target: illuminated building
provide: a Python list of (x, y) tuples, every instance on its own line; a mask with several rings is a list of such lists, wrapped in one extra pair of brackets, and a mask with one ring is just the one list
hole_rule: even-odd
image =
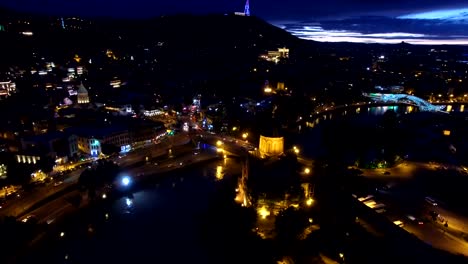
[(78, 140), (78, 148), (84, 153), (88, 154), (92, 156), (98, 156), (102, 153), (101, 144), (98, 139), (93, 138), (79, 137)]
[[(70, 128), (70, 131), (78, 135), (78, 147), (80, 151), (86, 154), (94, 157), (99, 156), (103, 152), (102, 147), (103, 144), (111, 145), (119, 148), (120, 152), (127, 152), (131, 149), (131, 145), (130, 134), (127, 128), (115, 125), (110, 126), (102, 127), (80, 127)], [(103, 154), (111, 154), (105, 152)]]
[(283, 154), (284, 144), (284, 138), (282, 137), (268, 137), (260, 135), (259, 150), (262, 157), (267, 156), (267, 157), (274, 156), (278, 156), (282, 154)]
[(160, 109), (154, 109), (152, 110), (144, 110), (143, 115), (144, 113), (144, 116), (148, 117), (159, 116), (164, 115), (166, 112), (164, 110)]
[(378, 85), (374, 87), (376, 88), (374, 89), (381, 91), (389, 91), (391, 93), (402, 93), (404, 91), (404, 87), (402, 86), (395, 85), (387, 87), (383, 87), (383, 86)]
[(114, 112), (116, 114), (123, 116), (134, 115), (135, 113), (132, 108), (131, 104), (125, 104), (121, 105), (117, 104), (110, 104), (112, 105), (106, 104), (105, 107), (106, 110)]
[(122, 84), (122, 82), (118, 79), (114, 79), (110, 81), (110, 85), (114, 88), (120, 88)]
[(285, 48), (278, 48), (277, 50), (269, 51), (268, 52), (266, 55), (262, 55), (259, 57), (265, 60), (277, 63), (282, 59), (286, 59), (289, 58), (289, 49), (284, 47)]
[(277, 85), (277, 90), (287, 90), (286, 86), (285, 88), (285, 83), (283, 82), (278, 82)]
[(5, 82), (0, 82), (0, 97), (5, 97), (5, 98), (11, 95), (11, 94), (16, 92), (16, 85), (14, 82), (8, 81), (3, 81)]
[(192, 111), (194, 112), (198, 112), (201, 108), (201, 95), (197, 95), (199, 96), (193, 98), (192, 107)]
[(35, 164), (40, 160), (40, 156), (36, 155), (15, 155), (18, 163), (29, 164)]
[(81, 83), (77, 92), (77, 100), (78, 104), (88, 104), (90, 102), (88, 92), (86, 88), (84, 87), (83, 83)]
[(274, 51), (268, 51), (268, 58), (273, 61), (276, 59), (283, 58), (289, 58), (289, 49), (285, 48), (278, 48), (278, 50)]
[(73, 134), (67, 134), (63, 132), (59, 132), (57, 131), (33, 136), (25, 137), (21, 139), (21, 146), (23, 150), (36, 150), (43, 155), (44, 155), (56, 158), (69, 158), (73, 157), (78, 154), (77, 136)]
[(90, 22), (77, 17), (62, 17), (58, 19), (57, 20), (57, 25), (64, 30), (71, 31), (80, 31), (87, 28), (90, 24)]
[(7, 171), (7, 166), (4, 164), (0, 164), (0, 179), (6, 179), (8, 174)]
[(277, 107), (274, 107), (272, 113), (272, 117), (265, 126), (266, 129), (263, 130), (260, 136), (259, 145), (259, 153), (262, 158), (266, 157), (270, 157), (279, 156), (283, 154), (284, 150), (284, 139), (279, 133), (279, 122), (274, 116)]

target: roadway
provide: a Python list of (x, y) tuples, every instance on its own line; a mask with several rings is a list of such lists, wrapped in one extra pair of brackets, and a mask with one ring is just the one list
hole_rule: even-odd
[[(221, 178), (226, 174), (232, 174), (237, 173), (241, 170), (240, 166), (229, 157), (225, 157), (220, 153), (215, 153), (208, 151), (193, 151), (193, 147), (183, 147), (184, 144), (188, 143), (187, 135), (184, 134), (166, 144), (160, 144), (147, 149), (142, 149), (113, 159), (124, 168), (124, 173), (130, 175), (136, 181), (142, 180), (147, 177), (158, 174), (170, 171), (201, 162), (220, 158), (223, 160), (217, 169), (216, 178)], [(66, 178), (61, 185), (51, 189), (52, 184), (43, 188), (44, 190), (48, 190), (46, 194), (34, 192), (32, 196), (25, 196), (24, 199), (31, 203), (29, 207), (22, 208), (12, 205), (10, 209), (1, 212), (6, 215), (6, 213), (16, 210), (14, 216), (24, 215), (21, 220), (30, 215), (34, 215), (40, 223), (52, 222), (57, 218), (67, 213), (78, 209), (69, 202), (69, 197), (80, 196), (79, 192), (75, 190), (53, 200), (26, 214), (28, 208), (29, 208), (39, 200), (44, 199), (59, 190), (76, 183), (83, 169), (72, 171)], [(87, 206), (86, 198), (79, 207)], [(143, 164), (133, 167), (132, 165), (143, 161)], [(172, 154), (168, 154), (168, 149), (173, 149)], [(146, 157), (150, 157), (146, 162)]]
[[(53, 182), (36, 187), (30, 192), (24, 192), (18, 197), (9, 200), (0, 210), (0, 215), (5, 216), (10, 216), (19, 217), (30, 210), (32, 207), (40, 201), (42, 201), (60, 191), (77, 183), (81, 174), (86, 168), (81, 168), (59, 177)], [(113, 158), (113, 160), (117, 161), (121, 167), (127, 167), (144, 160), (146, 156), (156, 157), (167, 153), (170, 148), (188, 143), (190, 140), (187, 134), (178, 134), (158, 144), (154, 144), (147, 147), (138, 149), (128, 153), (120, 158)]]
[(468, 256), (468, 242), (447, 232), (438, 226), (434, 223), (428, 222), (422, 225), (407, 220), (402, 228), (418, 237), (419, 239), (432, 246), (455, 254), (460, 254)]
[[(386, 215), (390, 221), (401, 220), (404, 222), (403, 228), (417, 237), (424, 242), (434, 247), (442, 249), (455, 254), (460, 254), (468, 256), (468, 242), (458, 236), (446, 231), (447, 229), (442, 225), (426, 221), (420, 225), (418, 220), (414, 221), (409, 220), (408, 215), (413, 215), (418, 219), (422, 219), (427, 218), (427, 213), (430, 211), (424, 203), (424, 197), (420, 197), (421, 202), (411, 206), (401, 204), (406, 202), (399, 199), (392, 199), (400, 194), (395, 194), (387, 197), (382, 197), (386, 195), (379, 195), (379, 201), (386, 205)], [(365, 177), (369, 178), (389, 181), (400, 180), (404, 179), (409, 180), (413, 178), (417, 172), (426, 171), (434, 171), (440, 169), (444, 169), (452, 166), (445, 164), (405, 161), (392, 168), (380, 169), (361, 169)], [(246, 149), (253, 149), (254, 146), (245, 141), (227, 137), (209, 134), (204, 134), (203, 137), (208, 140), (211, 144), (215, 145), (218, 140), (224, 142), (218, 148), (229, 149), (234, 146)], [(468, 219), (461, 216), (450, 211), (445, 210), (439, 206), (438, 212), (446, 217), (453, 229), (457, 231), (464, 232), (468, 231)], [(299, 155), (298, 161), (302, 164), (308, 167), (313, 171), (313, 161)], [(459, 171), (463, 168), (452, 168)]]
[[(120, 166), (128, 168), (127, 172), (137, 180), (141, 177), (169, 171), (195, 163), (215, 158), (216, 154), (200, 152), (195, 153), (182, 150), (178, 154), (176, 146), (185, 144), (190, 140), (186, 134), (181, 134), (168, 141), (145, 148), (136, 150), (125, 155), (114, 159)], [(440, 206), (436, 210), (449, 221), (449, 230), (436, 223), (426, 223), (422, 225), (409, 221), (406, 217), (408, 213), (406, 204), (402, 206), (402, 200), (394, 199), (398, 194), (392, 195), (379, 195), (379, 199), (386, 205), (387, 215), (391, 221), (402, 219), (405, 223), (403, 228), (413, 234), (426, 243), (453, 253), (468, 255), (468, 243), (453, 232), (468, 233), (468, 219)], [(1, 215), (9, 215), (18, 216), (23, 214), (37, 202), (67, 187), (76, 183), (83, 169), (78, 169), (68, 174), (61, 185), (55, 187), (52, 183), (46, 186), (38, 187), (34, 192), (24, 195), (0, 209)], [(391, 181), (397, 178), (411, 179), (417, 170), (438, 170), (442, 165), (438, 164), (414, 162), (405, 162), (393, 168), (370, 170), (362, 169), (364, 177), (384, 179)], [(30, 213), (38, 218), (40, 222), (48, 222), (67, 213), (78, 209), (69, 203), (68, 198), (79, 194), (76, 190), (71, 192), (44, 205)], [(232, 152), (251, 150), (256, 147), (246, 141), (228, 137), (204, 133), (203, 137), (215, 145), (218, 140), (223, 141), (223, 148), (232, 148)], [(427, 215), (427, 209), (419, 204), (411, 214), (420, 219)], [(311, 166), (313, 162), (304, 158), (300, 158), (301, 163)], [(171, 159), (168, 154), (168, 150), (174, 148), (174, 154)], [(160, 157), (167, 155), (164, 160), (155, 161)], [(132, 165), (144, 161), (140, 166), (132, 167)], [(86, 201), (80, 205), (86, 206)], [(148, 162), (144, 162), (148, 156)]]
[(391, 168), (366, 169), (357, 168), (356, 166), (352, 168), (358, 169), (362, 171), (362, 176), (369, 178), (375, 179), (388, 180), (393, 180), (410, 179), (414, 177), (417, 172), (424, 171), (434, 171), (438, 169), (440, 165), (434, 163), (430, 163), (410, 161), (405, 161)]
[[(438, 170), (452, 170), (462, 175), (466, 174), (464, 167), (431, 162), (424, 162), (404, 161), (404, 162), (392, 168), (380, 169), (360, 169), (363, 173), (362, 176), (375, 180), (383, 181), (389, 183), (389, 187), (393, 185), (395, 187), (400, 180), (412, 180), (417, 173), (421, 174), (425, 174), (437, 171)], [(468, 217), (462, 214), (457, 213), (447, 207), (442, 201), (438, 201), (438, 205), (437, 208), (424, 208), (426, 212), (434, 210), (443, 216), (450, 224), (449, 226), (455, 230), (456, 232), (468, 234)], [(410, 190), (405, 190), (406, 193), (399, 193), (399, 195), (411, 197), (408, 199), (424, 200), (422, 193), (418, 195), (414, 192)], [(427, 207), (426, 203), (423, 207)]]
[[(75, 211), (88, 205), (88, 201), (85, 196), (83, 197), (79, 190), (74, 190), (32, 211), (20, 219), (23, 219), (29, 216), (33, 216), (37, 219), (38, 223), (45, 223), (50, 224), (67, 214)], [(158, 174), (182, 168), (189, 165), (217, 158), (217, 155), (212, 153), (202, 153), (195, 155), (192, 153), (185, 153), (181, 156), (170, 158), (155, 166), (153, 162), (149, 162), (141, 166), (133, 168), (127, 170), (126, 173), (130, 175), (134, 181), (140, 181), (147, 177), (154, 177)], [(74, 206), (70, 201), (77, 197), (83, 198), (78, 207)], [(102, 198), (102, 193), (97, 196)]]
[(38, 186), (30, 192), (24, 192), (20, 196), (8, 201), (0, 210), (0, 214), (4, 216), (12, 216), (17, 217), (21, 215), (28, 210), (38, 202), (58, 192), (63, 190), (71, 185), (76, 183), (79, 177), (84, 169), (80, 169), (73, 171), (67, 175), (66, 183), (61, 184), (55, 187), (53, 182), (49, 183), (42, 186)]
[[(420, 193), (409, 195), (409, 199), (419, 200), (413, 203), (401, 198), (408, 197), (408, 194), (396, 193), (385, 196), (382, 191), (378, 196), (381, 202), (386, 205), (386, 215), (390, 221), (401, 220), (405, 223), (403, 227), (405, 230), (413, 234), (426, 243), (438, 248), (457, 254), (462, 254), (468, 256), (468, 242), (460, 237), (466, 235), (468, 238), (468, 218), (447, 209), (440, 203), (435, 210), (444, 217), (449, 222), (449, 228), (445, 228), (442, 224), (438, 223), (426, 222), (421, 225), (417, 222), (409, 220), (407, 216), (410, 215), (414, 216), (418, 219), (424, 219), (428, 218), (428, 212), (435, 209), (423, 201), (425, 196), (416, 196)], [(382, 169), (361, 169), (364, 177), (392, 183), (395, 181), (410, 180), (418, 173), (450, 168), (459, 172), (464, 172), (464, 168), (447, 164), (428, 162), (405, 161), (394, 167)], [(203, 136), (211, 141), (213, 145), (217, 139), (224, 143), (219, 148), (228, 149), (232, 145), (246, 149), (253, 149), (254, 146), (245, 141), (209, 134)], [(309, 168), (313, 171), (314, 161), (298, 155), (298, 161)], [(390, 194), (394, 190), (387, 190), (385, 193)]]
[(450, 221), (454, 221), (454, 226), (462, 228), (466, 228), (466, 218), (451, 212), (447, 212), (440, 206), (434, 206), (425, 201), (424, 197), (420, 197), (416, 194), (409, 194), (410, 190), (403, 190), (397, 186), (394, 186), (389, 188), (376, 190), (374, 193), (370, 193), (375, 197), (369, 200), (373, 200), (378, 204), (384, 204), (385, 211), (380, 213), (385, 215), (391, 222), (399, 220), (403, 223), (403, 229), (419, 238), (422, 241), (434, 247), (453, 253), (468, 256), (468, 242), (458, 235), (455, 234), (448, 229), (444, 227), (442, 222), (437, 221), (433, 221), (429, 214), (430, 211), (435, 211), (441, 214), (445, 219), (450, 218), (449, 222), (449, 226), (453, 226)]

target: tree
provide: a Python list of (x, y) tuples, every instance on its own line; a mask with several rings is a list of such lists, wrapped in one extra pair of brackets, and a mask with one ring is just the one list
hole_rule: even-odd
[[(253, 255), (258, 254), (255, 249), (256, 237), (254, 230), (257, 217), (256, 211), (250, 207), (242, 207), (234, 201), (235, 192), (231, 185), (222, 183), (221, 188), (214, 193), (206, 213), (202, 215), (201, 221), (202, 225), (201, 230), (201, 234), (207, 247), (211, 248), (214, 253), (211, 257), (215, 258), (217, 263), (239, 263)], [(226, 245), (242, 245), (242, 251), (236, 246), (232, 247)]]
[(277, 234), (277, 238), (280, 243), (285, 245), (289, 245), (295, 241), (296, 241), (299, 235), (302, 234), (305, 229), (309, 224), (308, 218), (303, 211), (290, 207), (280, 212), (276, 219), (275, 223), (275, 227)]
[(107, 154), (105, 155), (110, 155), (115, 154), (120, 152), (122, 150), (119, 147), (112, 144), (104, 143), (101, 144), (102, 153)]
[(79, 183), (82, 187), (89, 189), (95, 189), (100, 186), (101, 186), (105, 183), (114, 181), (115, 177), (120, 173), (120, 167), (116, 164), (111, 161), (102, 160), (93, 168), (87, 169), (80, 174)]
[(40, 169), (45, 173), (50, 173), (53, 169), (54, 164), (55, 166), (55, 160), (52, 158), (48, 156), (45, 156), (47, 157), (43, 157), (41, 160), (40, 159), (38, 163), (39, 169)]
[(297, 172), (298, 166), (297, 160), (295, 156), (287, 156), (279, 160), (266, 163), (251, 161), (251, 172), (248, 181), (249, 189), (251, 190), (252, 196), (257, 197), (263, 193), (271, 199), (284, 199), (286, 194), (295, 197), (301, 196), (302, 192), (300, 177)]
[(26, 186), (30, 183), (31, 179), (31, 173), (34, 171), (32, 167), (27, 165), (28, 164), (21, 164), (15, 161), (16, 160), (12, 160), (8, 163), (7, 168), (7, 181), (11, 184), (19, 184), (23, 186)]
[(324, 236), (333, 247), (338, 247), (341, 243), (345, 241), (345, 234), (349, 231), (351, 226), (354, 222), (354, 215), (352, 203), (352, 197), (350, 188), (352, 183), (355, 179), (356, 174), (349, 171), (344, 163), (339, 160), (329, 158), (329, 159), (317, 161), (315, 166), (316, 170), (317, 179), (315, 191), (315, 196), (317, 201), (316, 205), (319, 212), (319, 221), (321, 229), (325, 235)]

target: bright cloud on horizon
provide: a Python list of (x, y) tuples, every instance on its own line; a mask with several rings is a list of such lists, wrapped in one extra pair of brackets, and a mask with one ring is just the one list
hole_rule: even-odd
[(430, 11), (408, 13), (404, 15), (396, 16), (375, 16), (351, 17), (342, 19), (318, 20), (307, 22), (298, 21), (294, 22), (278, 22), (273, 24), (283, 29), (300, 38), (310, 40), (325, 42), (346, 42), (369, 43), (383, 43), (385, 44), (406, 42), (406, 43), (422, 45), (468, 45), (468, 6), (462, 8), (442, 9), (438, 9)]
[(415, 33), (401, 32), (379, 33), (364, 33), (356, 31), (331, 29), (327, 30), (322, 27), (317, 25), (309, 26), (301, 26), (297, 25), (292, 27), (285, 25), (278, 25), (279, 27), (284, 29), (296, 36), (303, 39), (324, 42), (342, 42), (365, 43), (397, 44), (402, 42), (419, 45), (468, 45), (468, 36), (441, 36)]
[(453, 20), (467, 19), (468, 17), (468, 8), (463, 8), (459, 9), (453, 9), (437, 10), (425, 12), (410, 14), (405, 15), (397, 17), (397, 18), (404, 19), (430, 19)]

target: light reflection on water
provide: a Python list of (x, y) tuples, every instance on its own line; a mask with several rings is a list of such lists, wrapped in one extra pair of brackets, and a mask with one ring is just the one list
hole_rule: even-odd
[[(305, 123), (307, 128), (314, 128), (318, 126), (321, 122), (326, 121), (333, 120), (336, 118), (346, 118), (358, 116), (381, 116), (385, 114), (388, 110), (392, 110), (399, 114), (408, 114), (413, 113), (418, 111), (416, 107), (409, 105), (389, 105), (387, 106), (380, 106), (364, 107), (352, 106), (345, 108), (322, 113), (319, 115), (311, 115), (311, 119)], [(465, 105), (461, 104), (450, 104), (446, 105), (442, 105), (445, 112), (450, 113), (460, 113), (465, 112)]]
[[(76, 235), (68, 235), (64, 241), (48, 243), (40, 253), (18, 263), (29, 263), (33, 261), (37, 263), (61, 263), (65, 262), (88, 263), (136, 263), (150, 260), (154, 263), (208, 263), (209, 249), (203, 248), (200, 236), (201, 214), (207, 210), (211, 196), (217, 187), (216, 173), (217, 167), (225, 161), (221, 160), (188, 170), (175, 171), (169, 176), (148, 188), (120, 198), (112, 202), (107, 206), (93, 210), (89, 216), (76, 215), (80, 220), (65, 229), (68, 234), (71, 230), (75, 230)], [(77, 232), (81, 230), (86, 231), (92, 223), (93, 232)], [(230, 160), (233, 166), (235, 161)]]

